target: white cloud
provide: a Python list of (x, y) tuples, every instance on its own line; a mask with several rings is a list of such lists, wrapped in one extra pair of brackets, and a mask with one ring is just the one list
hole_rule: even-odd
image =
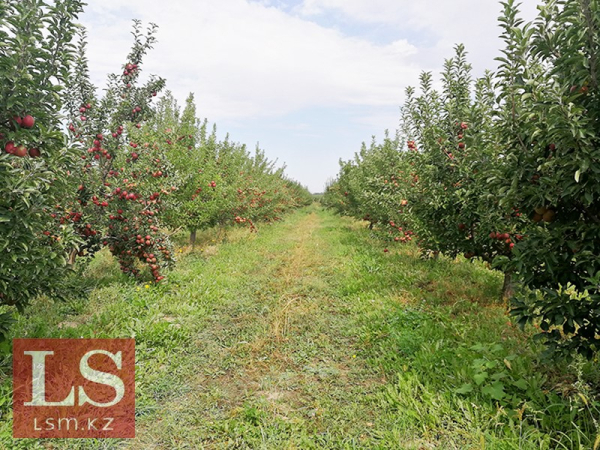
[[(452, 56), (454, 44), (464, 43), (477, 73), (481, 74), (484, 69), (493, 69), (495, 65), (493, 58), (499, 55), (498, 50), (502, 44), (497, 36), (501, 33), (497, 19), (501, 12), (501, 6), (498, 0), (424, 0), (420, 1), (408, 0), (305, 0), (293, 10), (302, 17), (310, 18), (336, 14), (360, 23), (392, 25), (406, 33), (413, 34), (417, 41), (424, 36), (432, 44), (419, 49), (416, 58), (424, 69), (440, 68), (444, 59)], [(540, 4), (542, 0), (526, 0), (520, 7), (523, 17), (529, 20), (535, 16), (536, 5)]]
[(414, 82), (420, 68), (408, 60), (417, 50), (402, 39), (387, 45), (379, 45), (326, 28), (261, 3), (249, 3), (243, 0), (199, 1), (184, 0), (170, 3), (166, 8), (164, 2), (135, 0), (128, 2), (125, 10), (119, 8), (120, 2), (109, 0), (100, 2), (91, 1), (84, 22), (89, 28), (91, 65), (97, 74), (114, 71), (124, 60), (130, 40), (130, 19), (138, 18), (159, 23), (158, 43), (147, 59), (146, 70), (165, 77), (178, 98), (184, 98), (188, 91), (195, 91), (200, 111), (215, 120), (256, 115), (277, 115), (312, 106), (338, 106), (346, 104), (395, 105), (400, 104), (405, 84)]

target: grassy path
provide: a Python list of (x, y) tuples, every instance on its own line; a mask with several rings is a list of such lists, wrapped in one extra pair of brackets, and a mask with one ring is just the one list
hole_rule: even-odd
[(234, 278), (230, 278), (225, 296), (214, 307), (194, 337), (198, 373), (190, 380), (187, 395), (175, 398), (163, 405), (159, 420), (140, 424), (135, 448), (192, 448), (199, 445), (208, 448), (294, 448), (359, 446), (378, 420), (372, 397), (381, 382), (366, 364), (357, 357), (356, 333), (352, 326), (351, 311), (337, 295), (337, 281), (343, 279), (348, 268), (339, 248), (340, 235), (331, 222), (337, 220), (312, 209), (249, 242), (237, 242), (234, 247), (223, 247), (211, 261), (212, 271), (219, 271), (232, 264), (239, 266)]
[(12, 440), (10, 358), (0, 362), (0, 448), (45, 449), (452, 449), (517, 449), (592, 448), (598, 431), (600, 405), (583, 403), (594, 395), (593, 386), (600, 386), (600, 369), (594, 365), (546, 366), (538, 361), (531, 342), (506, 319), (502, 305), (496, 305), (501, 277), (480, 265), (442, 258), (438, 261), (420, 259), (415, 247), (395, 245), (384, 254), (385, 243), (373, 238), (363, 224), (333, 215), (314, 204), (251, 236), (246, 230), (232, 230), (223, 241), (215, 230), (204, 233), (193, 250), (182, 241), (178, 247), (179, 263), (164, 286), (141, 285), (121, 275), (115, 262), (105, 254), (96, 258), (75, 286), (86, 291), (69, 302), (57, 304), (41, 299), (14, 325), (14, 337), (80, 338), (136, 337), (136, 439), (127, 441), (65, 440)]

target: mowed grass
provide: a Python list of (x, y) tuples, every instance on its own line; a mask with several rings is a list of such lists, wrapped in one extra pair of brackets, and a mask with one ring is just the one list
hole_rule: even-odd
[(103, 254), (94, 261), (75, 285), (86, 290), (64, 304), (41, 299), (14, 326), (13, 337), (136, 337), (136, 397), (137, 437), (133, 440), (13, 440), (11, 436), (10, 357), (2, 363), (0, 442), (3, 448), (268, 449), (516, 449), (593, 448), (598, 431), (600, 374), (596, 363), (553, 364), (538, 359), (541, 349), (511, 323), (498, 299), (501, 277), (479, 264), (444, 259), (423, 261), (413, 246), (390, 245), (374, 239), (362, 223), (335, 216), (315, 205), (288, 216), (283, 223), (262, 227), (257, 235), (243, 230), (209, 231), (201, 235), (194, 250), (185, 244), (185, 235), (178, 242), (179, 264), (165, 285), (140, 284), (121, 275), (111, 256)]

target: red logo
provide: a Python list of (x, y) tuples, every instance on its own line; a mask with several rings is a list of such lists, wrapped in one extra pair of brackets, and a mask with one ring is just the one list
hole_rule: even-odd
[(135, 432), (135, 341), (131, 339), (13, 339), (13, 437), (18, 438), (134, 438)]

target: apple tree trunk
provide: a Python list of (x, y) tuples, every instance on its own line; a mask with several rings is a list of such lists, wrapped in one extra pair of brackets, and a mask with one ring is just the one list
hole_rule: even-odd
[(514, 288), (512, 272), (505, 272), (504, 275), (504, 281), (501, 294), (501, 300), (509, 300), (514, 294)]
[(72, 266), (75, 264), (78, 254), (78, 250), (76, 249), (72, 249), (69, 253), (67, 265)]

